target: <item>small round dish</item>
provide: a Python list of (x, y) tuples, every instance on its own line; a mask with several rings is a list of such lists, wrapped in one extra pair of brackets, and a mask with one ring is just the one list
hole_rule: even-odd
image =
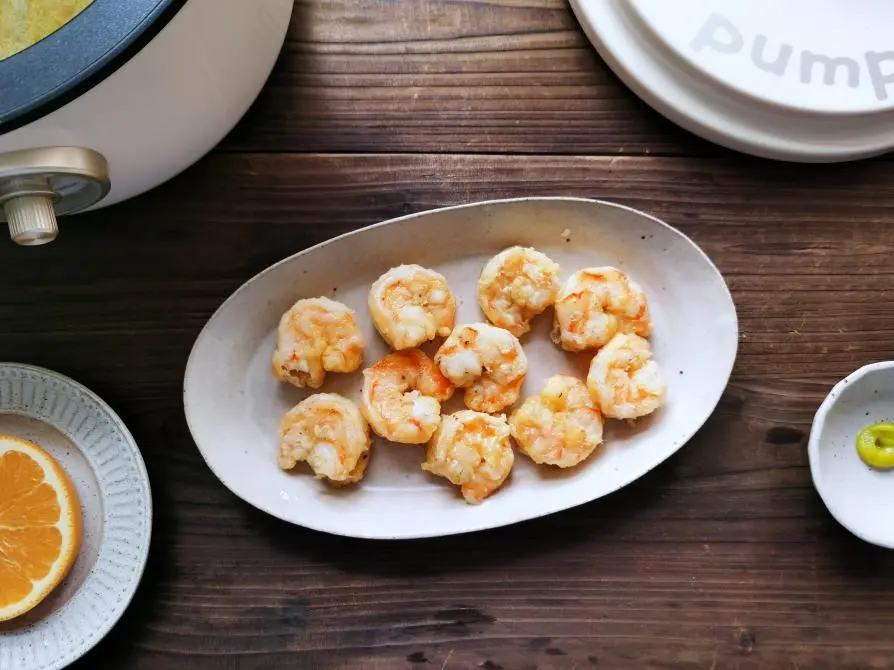
[(46, 449), (72, 478), (82, 506), (83, 537), (78, 557), (68, 577), (36, 608), (22, 617), (0, 624), (0, 667), (21, 670), (52, 670), (66, 667), (92, 648), (113, 627), (131, 601), (143, 573), (150, 542), (152, 508), (148, 476), (138, 448), (123, 422), (101, 399), (80, 384), (49, 370), (15, 363), (0, 363), (0, 432), (36, 442)]
[(856, 451), (856, 437), (865, 426), (881, 421), (894, 421), (894, 361), (871, 364), (860, 368), (835, 385), (819, 408), (814, 419), (808, 446), (809, 461), (814, 485), (833, 517), (853, 534), (870, 543), (888, 548), (894, 548), (894, 471), (876, 470), (864, 463)]

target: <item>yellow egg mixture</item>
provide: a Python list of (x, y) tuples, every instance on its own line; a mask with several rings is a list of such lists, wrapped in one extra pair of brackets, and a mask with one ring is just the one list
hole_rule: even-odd
[(7, 58), (31, 46), (62, 27), (95, 0), (0, 0), (0, 60)]

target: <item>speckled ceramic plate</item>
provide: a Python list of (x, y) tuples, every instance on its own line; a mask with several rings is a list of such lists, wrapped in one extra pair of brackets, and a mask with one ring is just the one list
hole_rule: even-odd
[(76, 382), (48, 370), (19, 364), (0, 363), (0, 432), (36, 442), (57, 459), (75, 483), (82, 507), (84, 536), (77, 561), (65, 581), (39, 606), (21, 618), (0, 624), (0, 670), (53, 670), (66, 667), (88, 651), (113, 627), (130, 602), (141, 579), (150, 544), (152, 506), (148, 476), (138, 448), (124, 424), (100, 398)]
[(894, 550), (894, 471), (871, 468), (861, 459), (856, 449), (856, 438), (863, 428), (877, 422), (890, 422), (894, 417), (894, 361), (883, 361), (861, 367), (836, 384), (815, 414), (808, 446), (808, 453), (813, 483), (823, 501), (834, 518), (857, 537), (879, 546)]
[[(284, 520), (331, 533), (375, 539), (401, 539), (454, 534), (497, 527), (564, 510), (602, 497), (637, 479), (679, 450), (712, 413), (727, 383), (737, 351), (738, 332), (735, 308), (723, 278), (706, 255), (685, 235), (647, 214), (615, 204), (577, 198), (533, 198), (477, 203), (414, 214), (348, 234), (289, 257), (250, 280), (223, 304), (200, 334), (186, 367), (185, 405), (188, 424), (205, 460), (225, 485), (248, 502)], [(420, 470), (426, 449), (375, 440), (366, 476), (358, 486), (338, 491), (313, 478), (306, 468), (284, 473), (276, 464), (278, 424), (286, 411), (310, 393), (276, 381), (269, 368), (280, 317), (298, 298), (324, 295), (342, 301), (355, 310), (365, 336), (365, 365), (371, 365), (389, 350), (373, 328), (366, 301), (371, 284), (382, 272), (402, 263), (418, 263), (444, 273), (457, 300), (457, 324), (483, 320), (476, 301), (476, 281), (489, 257), (514, 244), (535, 246), (561, 264), (563, 278), (587, 266), (612, 265), (627, 271), (647, 291), (654, 325), (653, 354), (668, 379), (669, 400), (660, 411), (632, 427), (617, 421), (607, 422), (605, 447), (578, 467), (565, 471), (535, 466), (529, 458), (517, 456), (508, 483), (479, 506), (466, 505), (454, 488)], [(522, 397), (539, 393), (547, 378), (559, 372), (584, 377), (589, 358), (566, 354), (550, 341), (551, 311), (535, 320), (533, 330), (521, 339), (529, 364)], [(329, 376), (320, 391), (339, 392), (356, 401), (360, 397), (362, 373)], [(461, 393), (442, 408), (445, 414), (461, 408)]]

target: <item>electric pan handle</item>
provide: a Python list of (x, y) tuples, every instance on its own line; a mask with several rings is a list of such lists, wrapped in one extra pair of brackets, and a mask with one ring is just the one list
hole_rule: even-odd
[(52, 242), (58, 234), (57, 216), (76, 212), (95, 204), (108, 194), (110, 187), (107, 161), (101, 154), (89, 149), (78, 147), (47, 147), (0, 154), (0, 221), (6, 220), (12, 240), (21, 245), (34, 246)]

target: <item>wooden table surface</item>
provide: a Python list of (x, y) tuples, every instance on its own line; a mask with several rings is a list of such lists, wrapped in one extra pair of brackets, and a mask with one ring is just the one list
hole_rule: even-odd
[[(564, 0), (307, 0), (297, 2), (288, 41), (269, 84), (244, 121), (214, 152), (174, 181), (130, 202), (65, 222), (56, 244), (28, 249), (0, 243), (1, 358), (45, 366), (71, 376), (98, 392), (123, 416), (141, 447), (152, 481), (156, 516), (151, 554), (140, 592), (115, 630), (75, 668), (155, 669), (370, 668), (521, 670), (527, 668), (893, 668), (894, 662), (894, 555), (858, 541), (830, 517), (811, 484), (805, 447), (813, 413), (831, 385), (860, 365), (894, 357), (894, 165), (885, 158), (832, 167), (778, 164), (734, 154), (693, 137), (665, 121), (621, 86), (587, 43)], [(610, 199), (656, 214), (692, 237), (714, 260), (729, 282), (739, 313), (742, 343), (734, 374), (718, 409), (694, 439), (663, 466), (613, 496), (545, 519), (469, 536), (400, 543), (361, 542), (319, 534), (269, 518), (230, 494), (206, 467), (187, 431), (181, 401), (182, 374), (191, 345), (211, 312), (242, 282), (274, 261), (342, 232), (408, 212), (495, 197), (562, 194)]]

